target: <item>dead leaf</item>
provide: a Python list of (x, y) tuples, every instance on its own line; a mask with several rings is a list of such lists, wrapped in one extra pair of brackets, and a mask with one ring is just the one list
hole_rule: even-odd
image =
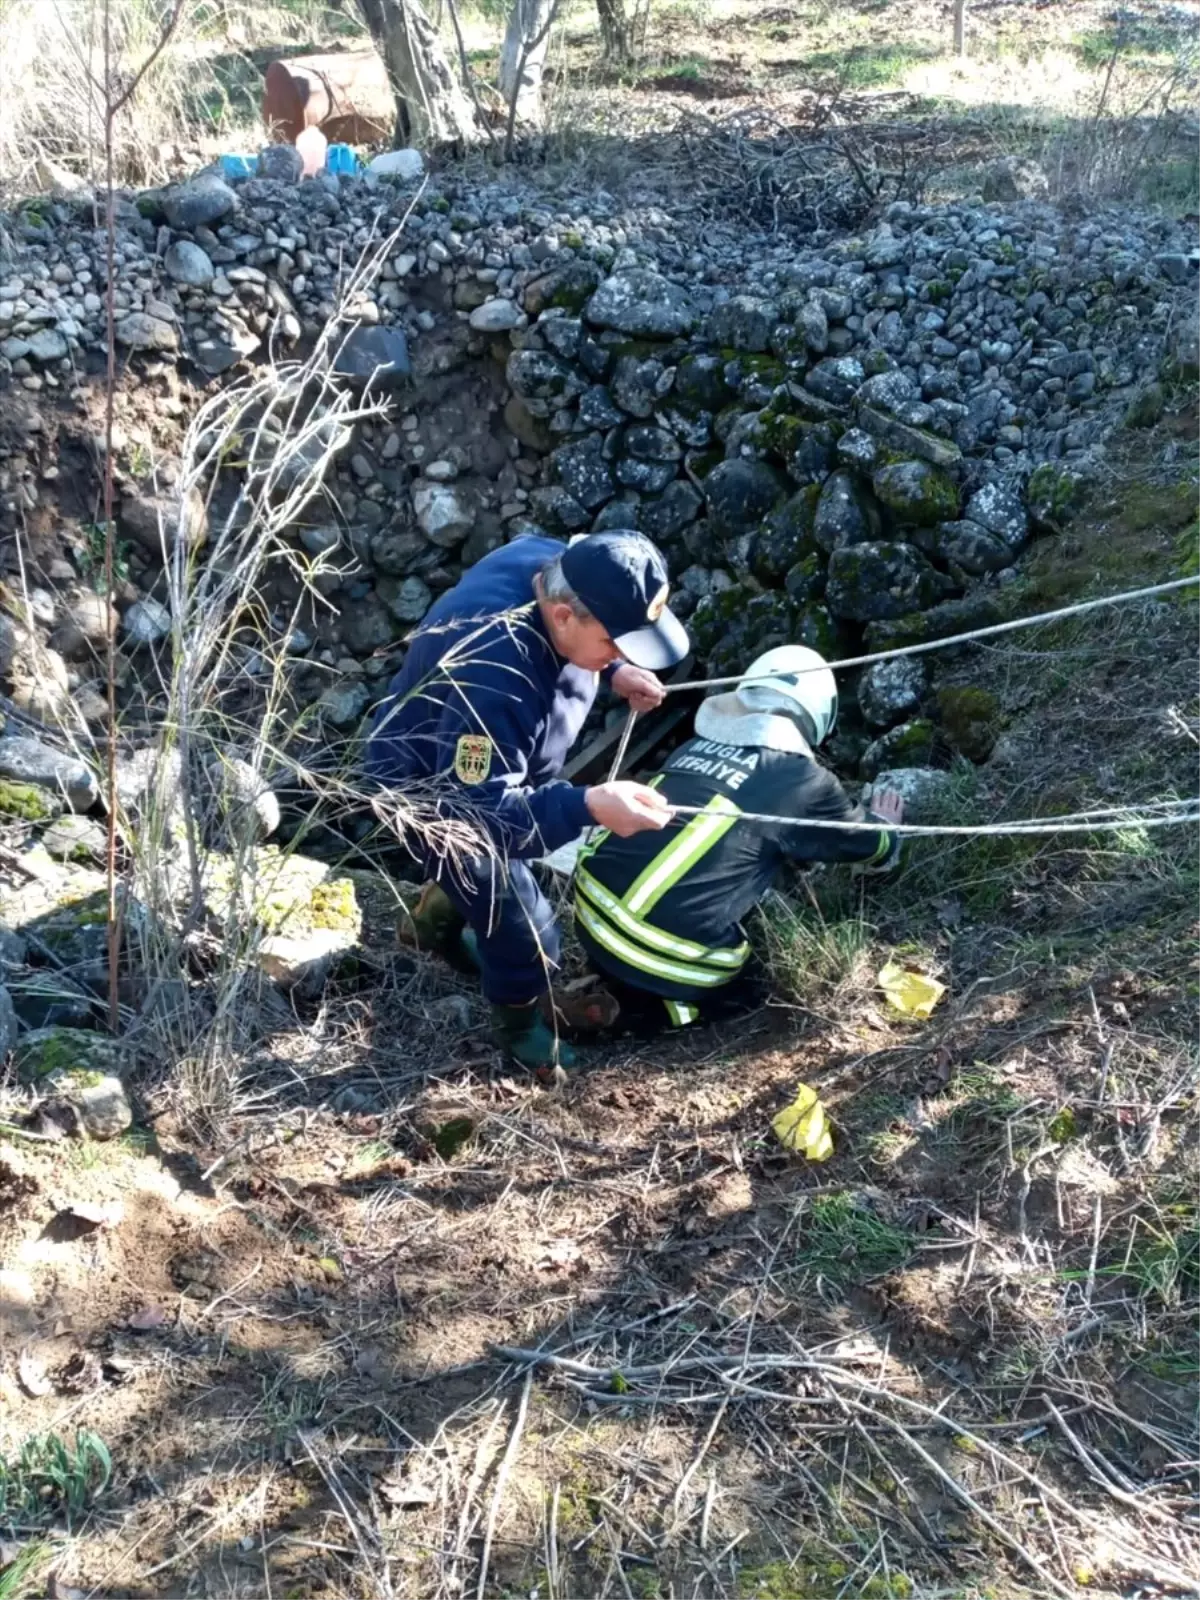
[(536, 1263), (537, 1270), (546, 1271), (560, 1270), (573, 1264), (581, 1257), (580, 1247), (571, 1239), (551, 1240), (543, 1246), (543, 1251)]
[(43, 1363), (26, 1348), (18, 1359), (17, 1372), (20, 1383), (28, 1395), (35, 1398), (42, 1397), (52, 1392), (53, 1385), (46, 1375)]
[(397, 1509), (416, 1509), (436, 1503), (437, 1494), (429, 1487), (413, 1483), (407, 1483), (396, 1477), (384, 1477), (377, 1481), (377, 1488), (382, 1499), (391, 1507)]
[(55, 1372), (55, 1382), (59, 1390), (74, 1394), (82, 1394), (98, 1386), (102, 1381), (102, 1371), (100, 1358), (95, 1352), (89, 1350), (76, 1352)]
[(168, 1321), (168, 1315), (162, 1307), (155, 1305), (145, 1307), (134, 1313), (128, 1319), (126, 1325), (130, 1330), (141, 1332), (154, 1330), (164, 1327)]
[(73, 1202), (66, 1210), (66, 1214), (91, 1227), (107, 1229), (118, 1225), (124, 1220), (124, 1206), (119, 1200), (104, 1204), (95, 1204), (87, 1202)]

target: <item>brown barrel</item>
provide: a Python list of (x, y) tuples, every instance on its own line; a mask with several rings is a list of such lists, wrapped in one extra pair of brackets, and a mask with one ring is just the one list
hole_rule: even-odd
[(330, 143), (366, 144), (391, 139), (395, 118), (395, 103), (382, 60), (373, 49), (361, 51), (323, 54), (273, 62), (266, 68), (262, 118), (273, 140), (293, 142), (305, 126), (319, 126)]

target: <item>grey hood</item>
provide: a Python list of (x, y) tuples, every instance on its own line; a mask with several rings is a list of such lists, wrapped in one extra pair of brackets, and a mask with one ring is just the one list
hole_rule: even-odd
[[(813, 757), (813, 751), (794, 718), (784, 711), (769, 709), (762, 703), (774, 697), (760, 688), (751, 691), (759, 703), (752, 709), (745, 704), (738, 691), (713, 696), (703, 702), (695, 715), (694, 728), (698, 737), (725, 744), (765, 748)], [(779, 696), (780, 707), (791, 703)]]

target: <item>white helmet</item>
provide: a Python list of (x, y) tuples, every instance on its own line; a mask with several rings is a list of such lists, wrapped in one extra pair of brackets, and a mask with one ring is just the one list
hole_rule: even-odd
[(834, 674), (818, 651), (802, 645), (784, 645), (766, 652), (752, 663), (735, 691), (738, 702), (749, 712), (783, 713), (798, 717), (808, 742), (813, 749), (817, 748), (833, 730), (837, 720), (838, 696)]

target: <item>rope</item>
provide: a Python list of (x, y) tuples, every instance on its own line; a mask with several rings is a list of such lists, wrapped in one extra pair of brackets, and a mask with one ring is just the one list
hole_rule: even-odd
[[(1150, 828), (1200, 822), (1200, 800), (1183, 802), (1160, 802), (1164, 806), (1174, 804), (1179, 808), (1172, 812), (1113, 815), (1120, 808), (1104, 808), (1095, 812), (1080, 812), (1047, 819), (1031, 819), (1008, 823), (969, 825), (919, 825), (899, 823), (838, 821), (738, 811), (733, 820), (740, 822), (751, 822), (847, 832), (881, 832), (924, 837), (950, 836), (969, 837), (1122, 831), (1135, 827)], [(701, 807), (671, 806), (673, 817), (713, 815)]]
[[(1200, 576), (1191, 576), (1136, 590), (1079, 603), (1053, 611), (1008, 621), (952, 636), (796, 670), (802, 673), (823, 670), (826, 665), (832, 670), (860, 667), (891, 659), (930, 652), (1078, 615), (1100, 608), (1153, 597), (1200, 584)], [(664, 688), (667, 694), (690, 690), (732, 686), (759, 681), (772, 681), (768, 674), (757, 680), (743, 675), (666, 684)]]
[(638, 714), (634, 708), (630, 707), (625, 725), (607, 781), (611, 783), (617, 778), (627, 750)]

